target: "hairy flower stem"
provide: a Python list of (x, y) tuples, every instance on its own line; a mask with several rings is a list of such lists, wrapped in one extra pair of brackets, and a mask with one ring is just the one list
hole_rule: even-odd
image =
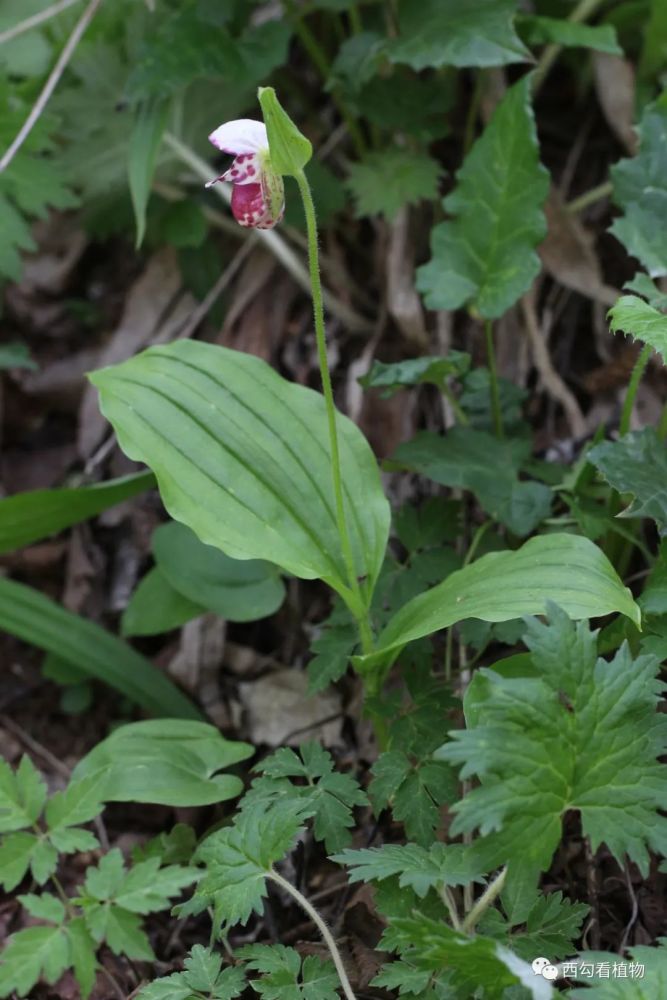
[(350, 607), (358, 626), (363, 652), (368, 653), (372, 651), (373, 643), (366, 605), (362, 596), (355, 568), (353, 552), (345, 512), (335, 405), (327, 357), (322, 291), (319, 264), (318, 236), (315, 209), (309, 184), (302, 169), (296, 176), (304, 207), (307, 229), (309, 266), (318, 357), (327, 415), (331, 456), (331, 464), (337, 526), (352, 599)]
[(631, 374), (622, 408), (619, 427), (619, 433), (621, 437), (628, 433), (630, 429), (631, 419), (638, 388), (651, 356), (652, 349), (649, 345), (645, 345), (639, 354), (636, 361)]
[(312, 920), (317, 927), (332, 957), (346, 1000), (356, 1000), (341, 956), (333, 936), (320, 914), (312, 905), (294, 886), (272, 869), (268, 877), (289, 894)]
[(490, 395), (491, 407), (495, 436), (499, 438), (504, 437), (496, 361), (493, 337), (493, 329), (491, 320), (485, 320), (485, 333), (487, 361), (490, 377)]
[(479, 921), (488, 908), (492, 905), (503, 889), (507, 873), (507, 869), (505, 866), (500, 872), (496, 878), (489, 884), (481, 897), (477, 900), (464, 919), (461, 925), (462, 931), (468, 934), (471, 934)]

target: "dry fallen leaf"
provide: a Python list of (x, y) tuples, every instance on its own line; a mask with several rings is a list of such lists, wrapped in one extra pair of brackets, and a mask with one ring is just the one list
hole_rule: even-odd
[(251, 683), (239, 684), (239, 695), (247, 717), (247, 735), (250, 742), (272, 746), (287, 745), (294, 746), (309, 740), (319, 741), (326, 746), (340, 745), (342, 740), (342, 722), (341, 701), (339, 695), (332, 690), (312, 696), (307, 695), (308, 681), (306, 673), (296, 669), (283, 669), (267, 675)]
[(637, 136), (633, 126), (635, 114), (635, 74), (631, 63), (620, 56), (601, 52), (592, 52), (595, 86), (601, 109), (610, 128), (631, 155), (637, 152)]

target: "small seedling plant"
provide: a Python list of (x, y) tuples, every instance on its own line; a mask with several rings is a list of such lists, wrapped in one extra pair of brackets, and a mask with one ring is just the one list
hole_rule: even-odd
[[(333, 606), (312, 644), (310, 689), (317, 692), (352, 670), (358, 678), (378, 752), (368, 775), (348, 773), (316, 741), (278, 750), (256, 763), (249, 787), (223, 769), (250, 757), (253, 748), (222, 740), (189, 699), (128, 644), (14, 580), (0, 578), (0, 624), (51, 654), (50, 673), (72, 687), (103, 680), (159, 719), (120, 728), (82, 760), (66, 789), (50, 796), (32, 761), (0, 768), (0, 877), (7, 892), (29, 882), (18, 898), (32, 923), (10, 936), (0, 962), (0, 997), (29, 996), (40, 979), (52, 984), (71, 968), (83, 998), (89, 996), (106, 950), (144, 964), (155, 959), (142, 919), (158, 912), (208, 928), (208, 944), (195, 944), (174, 973), (138, 981), (137, 1000), (223, 1000), (256, 994), (269, 1000), (359, 1000), (366, 993), (419, 1000), (575, 997), (654, 998), (667, 990), (665, 941), (615, 954), (586, 947), (600, 929), (595, 890), (583, 901), (549, 888), (547, 875), (571, 828), (583, 840), (593, 888), (596, 852), (604, 850), (628, 879), (630, 868), (644, 878), (667, 850), (664, 714), (659, 711), (661, 663), (667, 655), (666, 552), (641, 531), (644, 518), (665, 533), (666, 416), (654, 427), (631, 431), (638, 389), (653, 355), (667, 360), (667, 299), (652, 278), (667, 274), (664, 228), (649, 221), (664, 212), (666, 96), (644, 100), (636, 154), (616, 164), (609, 184), (620, 213), (611, 230), (642, 266), (609, 313), (611, 330), (641, 341), (614, 439), (586, 443), (571, 466), (535, 460), (522, 412), (523, 394), (496, 372), (495, 323), (527, 295), (540, 266), (535, 249), (544, 237), (549, 174), (541, 163), (532, 105), (560, 46), (590, 46), (612, 55), (618, 48), (612, 24), (581, 25), (598, 5), (583, 2), (567, 21), (526, 13), (519, 37), (512, 3), (491, 0), (474, 8), (431, 0), (420, 9), (406, 2), (387, 11), (388, 36), (355, 30), (331, 67), (295, 4), (285, 8), (304, 46), (331, 81), (331, 95), (358, 154), (347, 179), (359, 216), (394, 218), (405, 206), (436, 194), (441, 170), (426, 148), (441, 136), (428, 92), (441, 67), (520, 63), (530, 38), (547, 44), (534, 72), (517, 75), (476, 140), (474, 127), (483, 92), (476, 90), (460, 168), (430, 238), (430, 259), (417, 269), (416, 288), (430, 310), (466, 309), (478, 324), (487, 360), (480, 368), (465, 351), (371, 365), (361, 385), (388, 395), (429, 384), (452, 419), (446, 434), (423, 431), (397, 448), (384, 471), (419, 476), (432, 486), (422, 503), (391, 508), (375, 457), (361, 429), (336, 409), (328, 359), (311, 145), (268, 86), (257, 91), (262, 120), (231, 117), (208, 137), (233, 162), (216, 178), (169, 122), (157, 57), (140, 63), (129, 88), (141, 97), (129, 144), (129, 181), (139, 241), (176, 225), (148, 217), (150, 183), (163, 150), (228, 198), (235, 221), (260, 234), (280, 226), (290, 192), (302, 202), (309, 281), (321, 391), (295, 384), (255, 356), (186, 338), (157, 346), (89, 376), (123, 452), (149, 470), (104, 483), (4, 499), (3, 550), (41, 539), (156, 485), (171, 521), (155, 530), (150, 546), (154, 562), (122, 616), (123, 636), (159, 635), (209, 610), (235, 623), (272, 615), (285, 598), (284, 576), (324, 583)], [(379, 972), (359, 988), (336, 926), (329, 926), (290, 863), (305, 842), (355, 884), (368, 884), (381, 927)], [(104, 805), (120, 801), (199, 807), (235, 799), (235, 809), (200, 835), (181, 825), (127, 857), (101, 843)], [(238, 945), (242, 928), (256, 928), (269, 899), (288, 912), (301, 909), (321, 938), (325, 959), (270, 939)], [(15, 174), (0, 208), (15, 223), (2, 266), (14, 275), (27, 240), (24, 216), (69, 203), (70, 193), (54, 179), (40, 204), (23, 201)], [(242, 74), (257, 51), (272, 69), (282, 28), (239, 34), (239, 10), (220, 14)], [(391, 125), (404, 87), (420, 108), (405, 144), (367, 150), (366, 138)], [(164, 20), (153, 52), (164, 59), (195, 15), (189, 4)], [(204, 36), (211, 5), (199, 4), (197, 50), (206, 66), (217, 65)], [(62, 885), (59, 864), (67, 855), (80, 855), (84, 873), (78, 885)], [(38, 169), (49, 135), (36, 129), (22, 151)], [(376, 824), (373, 841), (362, 847), (355, 827), (371, 813)], [(173, 76), (193, 74), (185, 46), (174, 55)], [(639, 559), (640, 593), (630, 592), (623, 579)], [(561, 391), (563, 408), (576, 418), (577, 402)], [(343, 3), (353, 26), (360, 27), (357, 6)], [(394, 83), (392, 101), (382, 90), (382, 72)], [(202, 226), (199, 206), (187, 226)], [(29, 363), (18, 347), (9, 360)]]

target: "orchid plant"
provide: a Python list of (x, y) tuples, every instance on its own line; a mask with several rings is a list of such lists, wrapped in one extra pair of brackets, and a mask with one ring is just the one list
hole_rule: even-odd
[(373, 651), (367, 603), (363, 600), (357, 576), (343, 498), (342, 474), (336, 416), (327, 352), (316, 216), (312, 193), (303, 168), (312, 156), (312, 144), (298, 129), (282, 107), (273, 88), (259, 88), (258, 96), (265, 120), (240, 119), (222, 124), (209, 135), (209, 141), (218, 149), (235, 157), (230, 168), (207, 183), (206, 188), (222, 181), (233, 185), (231, 208), (235, 219), (242, 226), (268, 230), (279, 223), (284, 214), (284, 193), (283, 176), (295, 177), (302, 198), (307, 228), (310, 276), (319, 367), (326, 407), (336, 519), (341, 550), (345, 561), (349, 591), (348, 605), (357, 623), (364, 653)]

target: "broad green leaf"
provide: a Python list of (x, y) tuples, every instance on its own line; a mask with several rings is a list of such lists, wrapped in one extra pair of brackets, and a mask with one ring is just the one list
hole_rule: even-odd
[(41, 977), (52, 985), (58, 980), (69, 964), (70, 960), (69, 942), (65, 931), (62, 927), (46, 926), (33, 926), (20, 931), (10, 937), (0, 958), (0, 998), (13, 996), (26, 997), (30, 995), (33, 987)]
[(347, 849), (331, 859), (350, 868), (349, 879), (351, 883), (362, 881), (382, 881), (393, 876), (398, 876), (400, 887), (409, 887), (422, 899), (432, 887), (438, 891), (443, 886), (465, 885), (478, 880), (483, 873), (480, 869), (478, 860), (467, 846), (434, 842), (428, 849), (413, 843), (402, 844), (386, 844), (381, 847), (357, 850)]
[[(313, 832), (316, 839), (324, 842), (328, 853), (339, 850), (352, 839), (349, 830), (354, 824), (353, 807), (366, 805), (368, 801), (355, 779), (350, 775), (335, 771), (331, 754), (318, 744), (313, 742), (300, 745), (299, 755), (289, 748), (281, 748), (262, 762), (256, 769), (262, 772), (263, 776), (255, 780), (243, 799), (242, 808), (253, 807), (258, 800), (267, 803), (285, 797), (300, 801), (303, 807), (302, 815), (314, 818)], [(308, 784), (297, 786), (289, 778), (304, 778)]]
[(7, 579), (0, 579), (0, 628), (73, 664), (89, 675), (113, 687), (150, 712), (159, 715), (198, 719), (199, 713), (190, 700), (153, 665), (129, 646), (94, 623), (67, 611), (45, 596), (29, 587)]
[(528, 45), (538, 45), (548, 43), (566, 47), (579, 47), (623, 56), (623, 51), (618, 43), (616, 30), (610, 23), (593, 26), (565, 19), (535, 15), (522, 15), (517, 20), (519, 33)]
[(613, 333), (624, 332), (650, 346), (661, 355), (663, 364), (667, 364), (667, 315), (637, 296), (630, 295), (620, 297), (609, 312), (610, 328)]
[(266, 881), (274, 864), (283, 858), (292, 845), (303, 824), (300, 801), (284, 800), (267, 807), (260, 803), (236, 815), (233, 825), (217, 830), (201, 844), (194, 860), (205, 863), (206, 872), (197, 886), (196, 897), (215, 908), (216, 918), (225, 925), (246, 924), (253, 911), (260, 912), (266, 895)]
[(132, 723), (118, 728), (80, 761), (73, 772), (73, 778), (79, 780), (95, 775), (106, 775), (104, 801), (129, 801), (155, 803), (173, 806), (197, 806), (219, 802), (237, 796), (242, 790), (242, 781), (237, 777), (217, 772), (251, 756), (254, 750), (249, 744), (225, 740), (216, 728), (204, 723), (179, 719), (165, 719)]
[(649, 517), (655, 520), (661, 535), (667, 534), (667, 494), (665, 487), (667, 480), (667, 447), (652, 427), (646, 427), (641, 430), (626, 434), (617, 441), (602, 442), (591, 449), (587, 455), (588, 460), (597, 468), (611, 486), (622, 494), (631, 494), (634, 499), (619, 517)]
[(562, 834), (563, 817), (571, 810), (579, 810), (583, 833), (590, 838), (593, 852), (604, 842), (621, 865), (626, 853), (645, 875), (649, 867), (649, 849), (661, 854), (667, 853), (667, 820), (659, 814), (667, 793), (667, 776), (657, 758), (663, 753), (667, 726), (656, 710), (662, 684), (656, 679), (660, 661), (648, 655), (633, 659), (625, 643), (610, 663), (597, 657), (596, 637), (585, 622), (576, 626), (553, 604), (549, 609), (550, 624), (531, 621), (525, 638), (539, 677), (503, 677), (485, 670), (489, 696), (480, 703), (477, 725), (449, 734), (451, 738), (435, 755), (461, 767), (460, 778), (476, 775), (481, 782), (452, 809), (457, 815), (451, 829), (452, 836), (478, 828), (481, 834), (474, 847), (491, 867), (505, 863), (522, 872), (547, 870)]
[(413, 439), (399, 446), (391, 460), (443, 485), (468, 489), (473, 492), (486, 512), (521, 537), (531, 533), (550, 512), (553, 492), (542, 483), (519, 480), (519, 473), (530, 457), (530, 442), (520, 438), (511, 438), (502, 441), (483, 431), (461, 426), (452, 429), (444, 436), (429, 432), (421, 432)]
[[(153, 467), (165, 505), (172, 516), (194, 530), (202, 542), (218, 547), (235, 559), (266, 559), (301, 578), (321, 578), (344, 594), (347, 590), (347, 578), (335, 519), (325, 407), (322, 395), (284, 380), (259, 358), (208, 344), (182, 340), (166, 347), (154, 347), (125, 363), (95, 373), (91, 378), (100, 390), (102, 410), (115, 427), (123, 450)], [(347, 516), (357, 573), (372, 588), (384, 558), (389, 524), (389, 508), (381, 487), (376, 463), (366, 439), (352, 422), (339, 414), (337, 418)]]
[(164, 573), (157, 567), (153, 567), (142, 579), (134, 591), (121, 619), (121, 632), (125, 637), (154, 635), (175, 629), (206, 612), (206, 608), (195, 603), (173, 588)]
[(469, 354), (451, 349), (446, 356), (426, 356), (393, 363), (384, 363), (376, 360), (367, 374), (357, 379), (364, 388), (377, 388), (383, 390), (383, 396), (389, 397), (401, 388), (423, 384), (432, 384), (441, 389), (448, 378), (461, 376), (469, 369), (471, 359)]
[(140, 247), (144, 238), (146, 226), (146, 213), (158, 152), (167, 121), (168, 103), (159, 101), (146, 101), (139, 106), (129, 143), (127, 165), (129, 186), (136, 222), (136, 248)]
[(255, 944), (246, 946), (237, 953), (241, 959), (246, 961), (247, 970), (261, 973), (261, 978), (252, 980), (252, 988), (265, 1000), (339, 1000), (340, 982), (333, 965), (329, 960), (322, 960), (314, 956), (308, 956), (303, 959), (295, 949), (280, 945)]
[(645, 109), (638, 128), (639, 150), (635, 157), (623, 160), (611, 168), (614, 201), (623, 211), (623, 216), (615, 221), (609, 229), (625, 247), (629, 254), (638, 259), (652, 277), (667, 275), (667, 97), (663, 97)]
[(548, 193), (548, 174), (539, 161), (539, 151), (530, 99), (531, 77), (525, 76), (508, 90), (488, 125), (469, 153), (457, 175), (458, 186), (442, 203), (452, 219), (436, 226), (431, 233), (432, 260), (417, 270), (417, 287), (422, 292), (426, 306), (433, 309), (455, 309), (469, 303), (486, 319), (498, 318), (528, 289), (541, 268), (535, 249), (547, 232), (542, 206)]
[(422, 0), (417, 5), (411, 0), (402, 0), (399, 9), (399, 36), (387, 46), (388, 55), (393, 62), (406, 63), (416, 70), (447, 65), (460, 66), (496, 66), (531, 60), (530, 54), (514, 31), (513, 19), (517, 6), (516, 0), (466, 0), (465, 5), (458, 0)]
[(6, 761), (0, 759), (0, 832), (9, 832), (33, 826), (40, 815), (47, 797), (46, 784), (28, 756), (24, 754), (18, 767), (15, 772)]
[(356, 215), (360, 217), (382, 215), (391, 221), (402, 207), (425, 199), (432, 200), (437, 197), (441, 166), (427, 154), (394, 147), (383, 151), (370, 153), (360, 162), (350, 164), (346, 186), (355, 200)]
[(153, 487), (155, 483), (152, 473), (144, 472), (90, 486), (39, 490), (22, 493), (0, 500), (0, 553), (5, 553), (40, 540), (96, 515), (113, 506)]
[(159, 526), (152, 536), (152, 549), (158, 568), (172, 588), (184, 595), (191, 602), (234, 622), (252, 621), (266, 617), (276, 611), (282, 603), (286, 591), (276, 568), (265, 561), (232, 559), (216, 548), (201, 542), (191, 529), (176, 521)]
[(393, 921), (393, 932), (397, 940), (398, 949), (415, 967), (428, 971), (438, 972), (446, 969), (452, 972), (451, 984), (460, 996), (473, 996), (481, 986), (487, 1000), (502, 1000), (507, 988), (520, 984), (533, 1000), (550, 1000), (554, 995), (551, 984), (541, 976), (535, 975), (530, 965), (500, 943), (480, 935), (471, 938), (450, 928), (444, 923), (420, 914), (409, 918), (398, 918)]
[(495, 622), (506, 621), (526, 615), (543, 614), (548, 600), (558, 604), (573, 618), (599, 617), (618, 611), (640, 625), (640, 610), (601, 550), (585, 537), (561, 533), (533, 537), (516, 551), (492, 552), (452, 574), (441, 584), (408, 602), (390, 621), (377, 639), (375, 654), (355, 657), (355, 663), (362, 672), (392, 662), (407, 643), (470, 617)]

